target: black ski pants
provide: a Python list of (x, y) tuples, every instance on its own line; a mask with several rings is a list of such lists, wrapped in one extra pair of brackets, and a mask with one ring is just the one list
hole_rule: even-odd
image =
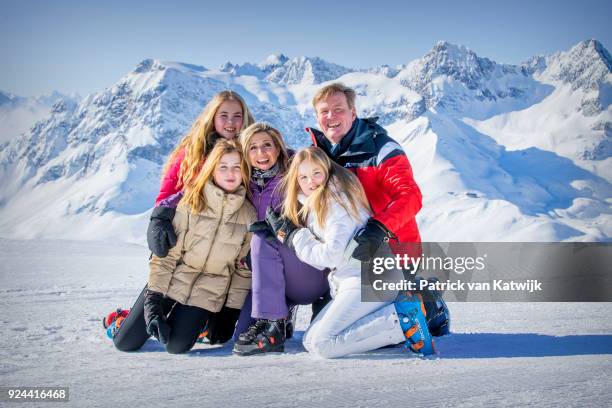
[[(199, 334), (204, 327), (211, 314), (208, 310), (199, 307), (184, 305), (169, 298), (165, 298), (162, 306), (167, 318), (167, 322), (171, 329), (169, 340), (165, 350), (173, 355), (187, 352), (193, 347)], [(144, 316), (144, 297), (146, 290), (146, 285), (137, 299), (130, 312), (113, 339), (115, 347), (122, 351), (135, 351), (141, 348), (150, 336), (146, 331)]]

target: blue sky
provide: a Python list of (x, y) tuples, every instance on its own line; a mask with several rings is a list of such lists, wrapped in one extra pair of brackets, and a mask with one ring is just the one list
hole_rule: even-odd
[(195, 1), (66, 1), (0, 0), (0, 89), (26, 96), (36, 95), (55, 90), (85, 94), (99, 91), (111, 85), (145, 58), (182, 61), (216, 68), (224, 62), (259, 62), (271, 53), (282, 52), (289, 56), (318, 56), (331, 62), (357, 68), (406, 63), (425, 54), (439, 39), (467, 46), (480, 55), (504, 63), (519, 63), (531, 56), (565, 50), (582, 40), (596, 38), (608, 48), (612, 46), (612, 1), (437, 1), (428, 6), (422, 1), (365, 1), (361, 7), (358, 1), (219, 1), (215, 2)]

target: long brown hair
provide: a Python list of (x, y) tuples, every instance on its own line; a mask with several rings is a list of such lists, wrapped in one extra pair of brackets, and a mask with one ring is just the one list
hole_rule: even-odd
[[(353, 173), (333, 162), (320, 148), (312, 146), (298, 151), (294, 156), (288, 171), (282, 182), (285, 193), (285, 200), (283, 206), (283, 215), (297, 225), (305, 226), (309, 211), (314, 211), (318, 224), (322, 227), (327, 219), (328, 212), (333, 200), (343, 207), (357, 222), (360, 218), (360, 210), (364, 209), (370, 212), (370, 207), (363, 188), (358, 178)], [(299, 202), (298, 197), (301, 191), (298, 181), (299, 167), (305, 161), (309, 161), (323, 169), (326, 180), (309, 196), (304, 205)]]
[(204, 189), (207, 183), (213, 179), (213, 175), (223, 156), (227, 154), (236, 153), (240, 156), (241, 162), (241, 176), (242, 180), (241, 185), (244, 187), (248, 186), (248, 172), (245, 159), (240, 144), (235, 140), (230, 140), (220, 139), (211, 151), (202, 169), (194, 181), (192, 186), (188, 187), (182, 200), (191, 208), (192, 212), (203, 212), (207, 207), (206, 197), (204, 193)]
[(227, 90), (219, 93), (206, 105), (202, 112), (194, 122), (191, 128), (185, 135), (177, 146), (170, 155), (166, 163), (162, 172), (162, 179), (172, 164), (175, 163), (180, 152), (184, 151), (185, 156), (181, 163), (178, 178), (179, 189), (187, 187), (193, 182), (205, 159), (213, 143), (212, 136), (214, 129), (214, 118), (219, 108), (223, 102), (230, 101), (236, 101), (241, 105), (243, 118), (242, 126), (240, 130), (247, 128), (254, 120), (243, 98), (235, 92)]

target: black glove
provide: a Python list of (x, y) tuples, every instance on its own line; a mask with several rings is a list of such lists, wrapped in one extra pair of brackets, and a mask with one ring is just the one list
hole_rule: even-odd
[(268, 207), (266, 213), (266, 221), (273, 233), (276, 238), (282, 243), (283, 243), (292, 249), (293, 247), (292, 239), (295, 234), (300, 227), (297, 226), (286, 217), (282, 217), (277, 213), (270, 207)]
[(211, 345), (224, 343), (232, 338), (240, 313), (240, 309), (231, 308), (224, 306), (220, 312), (212, 313), (208, 321), (208, 327), (209, 331), (207, 336)]
[(170, 327), (166, 322), (165, 314), (163, 312), (163, 305), (164, 297), (162, 293), (146, 289), (144, 301), (144, 316), (147, 334), (158, 339), (161, 343), (166, 344), (168, 343), (170, 332)]
[(246, 266), (248, 270), (252, 271), (252, 264), (251, 251), (249, 250), (246, 256), (242, 260)]
[(271, 228), (268, 223), (264, 220), (265, 221), (257, 221), (253, 223), (248, 226), (248, 231), (256, 234), (263, 238), (267, 241), (271, 243), (277, 240)]
[(147, 240), (149, 249), (158, 257), (166, 257), (170, 249), (176, 245), (177, 239), (172, 223), (175, 213), (175, 209), (161, 206), (154, 208), (154, 209), (151, 215), (150, 222), (147, 231)]
[(389, 238), (393, 236), (384, 225), (375, 219), (370, 218), (367, 223), (366, 226), (359, 231), (354, 238), (358, 245), (353, 252), (352, 257), (362, 262), (370, 262), (385, 238)]

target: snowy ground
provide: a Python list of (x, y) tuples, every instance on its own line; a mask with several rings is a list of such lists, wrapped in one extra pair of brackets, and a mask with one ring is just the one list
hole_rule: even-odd
[[(348, 406), (353, 407), (442, 405), (487, 406), (492, 405), (607, 406), (611, 403), (612, 345), (612, 304), (516, 303), (512, 304), (454, 303), (450, 305), (453, 318), (453, 334), (438, 340), (439, 359), (421, 359), (398, 348), (381, 350), (337, 360), (317, 360), (304, 351), (297, 339), (289, 341), (286, 354), (251, 357), (232, 356), (230, 344), (220, 347), (199, 345), (187, 355), (168, 355), (156, 341), (149, 340), (139, 353), (122, 353), (115, 350), (101, 327), (101, 317), (117, 306), (130, 307), (146, 280), (148, 251), (139, 245), (59, 241), (0, 241), (0, 304), (3, 312), (0, 330), (0, 386), (70, 386), (70, 402), (67, 406), (89, 407), (128, 406), (280, 406)], [(309, 317), (308, 307), (301, 307), (299, 317), (297, 338), (301, 337)]]

